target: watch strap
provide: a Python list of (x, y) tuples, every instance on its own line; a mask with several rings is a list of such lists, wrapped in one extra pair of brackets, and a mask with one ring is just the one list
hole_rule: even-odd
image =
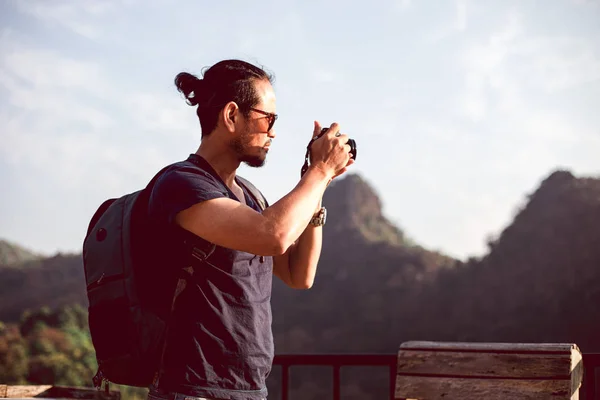
[(312, 218), (310, 222), (310, 224), (317, 227), (325, 225), (326, 219), (326, 215), (327, 211), (325, 207), (321, 207), (321, 208)]

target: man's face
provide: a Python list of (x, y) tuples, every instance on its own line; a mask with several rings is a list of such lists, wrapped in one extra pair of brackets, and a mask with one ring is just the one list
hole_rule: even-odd
[[(265, 163), (271, 141), (275, 136), (274, 129), (268, 130), (271, 117), (256, 111), (250, 110), (248, 117), (244, 118), (244, 124), (242, 128), (242, 132), (232, 140), (232, 146), (241, 161), (252, 167), (262, 167)], [(276, 100), (274, 91), (270, 83), (266, 80), (261, 80), (254, 83), (259, 102), (253, 108), (272, 114), (276, 113)]]

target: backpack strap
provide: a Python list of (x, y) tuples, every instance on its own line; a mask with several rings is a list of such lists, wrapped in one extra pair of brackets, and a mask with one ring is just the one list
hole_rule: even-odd
[(166, 320), (165, 327), (164, 336), (160, 353), (160, 358), (157, 371), (155, 373), (152, 385), (155, 389), (159, 389), (159, 382), (165, 371), (164, 366), (164, 359), (166, 351), (168, 337), (174, 318), (173, 314), (174, 314), (176, 300), (186, 287), (188, 281), (193, 274), (193, 267), (184, 267), (179, 273), (177, 284), (171, 301), (170, 310)]
[(156, 183), (156, 182), (161, 175), (168, 169), (172, 166), (170, 165), (168, 165), (164, 167), (158, 172), (154, 176), (147, 185), (145, 189), (143, 190), (147, 190), (151, 191)]
[(87, 239), (90, 233), (100, 218), (112, 204), (112, 203), (118, 199), (115, 198), (110, 198), (112, 199), (105, 200), (97, 210), (92, 217), (88, 225), (87, 231), (84, 240)]
[(263, 210), (267, 208), (267, 203), (266, 199), (262, 193), (249, 181), (241, 176), (237, 175), (238, 180), (243, 184), (250, 193), (254, 199), (259, 205), (262, 211)]
[[(96, 224), (100, 218), (106, 211), (118, 198), (112, 198), (104, 201), (101, 205), (96, 211), (92, 217), (88, 225), (85, 238), (87, 238), (93, 228)], [(169, 167), (168, 165), (162, 169), (153, 177), (144, 190), (147, 192), (147, 196), (149, 196), (152, 189), (158, 179)]]

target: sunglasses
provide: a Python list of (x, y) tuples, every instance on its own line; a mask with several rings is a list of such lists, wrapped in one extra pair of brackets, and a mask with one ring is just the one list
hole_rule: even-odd
[(269, 124), (268, 127), (267, 132), (271, 131), (272, 127), (273, 129), (274, 124), (278, 117), (278, 115), (274, 113), (271, 113), (251, 107), (250, 110), (252, 110), (261, 114), (265, 115), (268, 119)]

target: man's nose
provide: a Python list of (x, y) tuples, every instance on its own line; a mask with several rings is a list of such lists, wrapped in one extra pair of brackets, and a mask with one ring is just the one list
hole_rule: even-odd
[(267, 131), (268, 137), (272, 139), (276, 137), (276, 134), (274, 129), (271, 129), (268, 133)]

